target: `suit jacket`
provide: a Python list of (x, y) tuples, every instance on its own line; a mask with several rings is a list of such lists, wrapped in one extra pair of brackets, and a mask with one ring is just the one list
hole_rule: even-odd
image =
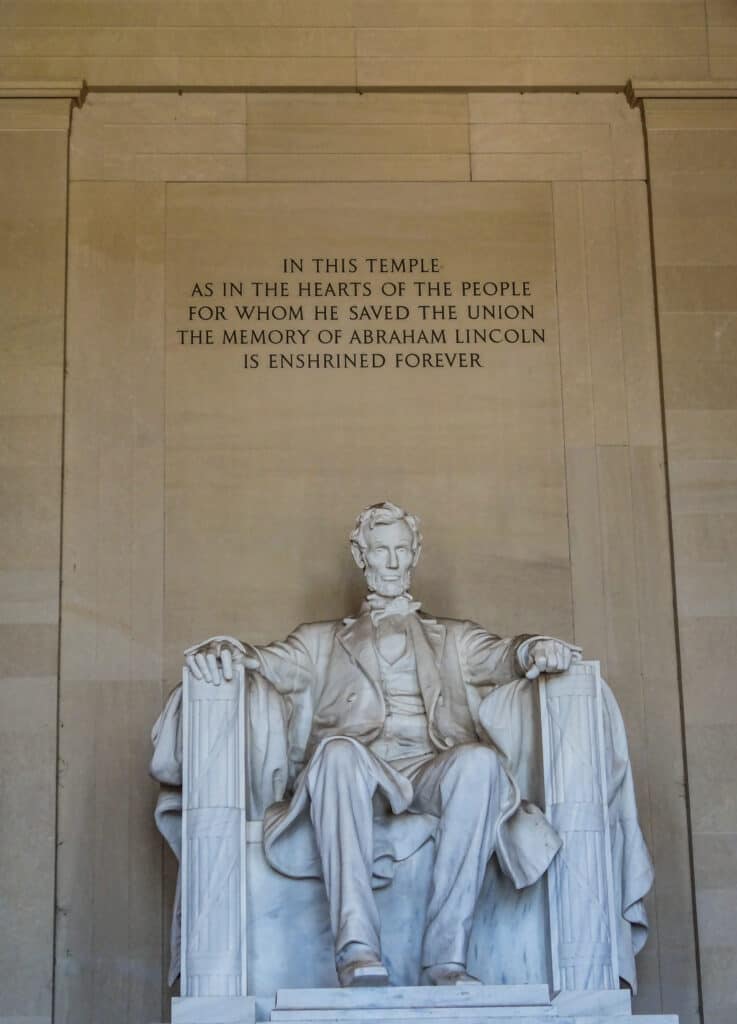
[[(354, 619), (300, 625), (285, 641), (257, 648), (261, 674), (285, 697), (290, 707), (290, 759), (296, 782), (292, 798), (269, 806), (264, 817), (264, 854), (274, 869), (293, 877), (319, 877), (322, 870), (310, 820), (305, 765), (332, 737), (341, 736), (366, 746), (382, 732), (386, 711), (370, 613)], [(499, 638), (472, 622), (410, 615), (407, 620), (416, 658), (419, 685), (427, 713), (431, 741), (439, 751), (468, 742), (492, 741), (478, 721), (478, 709), (488, 688), (518, 679), (526, 669), (526, 649), (532, 637)], [(518, 888), (532, 883), (542, 874), (560, 846), (560, 840), (539, 809), (523, 800), (503, 752), (498, 750), (503, 768), (496, 850), (500, 865)], [(429, 815), (414, 815), (377, 823), (374, 835), (375, 859), (374, 870), (375, 884), (386, 884), (391, 873), (376, 865), (408, 856), (435, 830)], [(409, 808), (412, 786), (388, 764), (376, 759), (377, 785), (396, 815)]]
[[(262, 675), (280, 692), (303, 711), (302, 720), (292, 732), (293, 757), (297, 769), (310, 758), (323, 738), (336, 735), (351, 737), (368, 746), (380, 733), (387, 716), (370, 614), (365, 613), (356, 618), (300, 625), (285, 641), (257, 648)], [(428, 718), (430, 737), (437, 750), (479, 740), (476, 712), (480, 699), (469, 687), (486, 687), (510, 682), (526, 673), (526, 649), (533, 637), (525, 635), (504, 639), (489, 633), (475, 623), (413, 614), (406, 617), (415, 652), (419, 683)]]

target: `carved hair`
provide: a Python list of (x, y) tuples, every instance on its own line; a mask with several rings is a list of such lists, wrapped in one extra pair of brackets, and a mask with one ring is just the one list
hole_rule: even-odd
[(368, 547), (367, 533), (377, 525), (390, 525), (396, 522), (404, 521), (410, 529), (412, 534), (413, 566), (417, 565), (422, 545), (422, 536), (420, 532), (420, 519), (390, 502), (382, 502), (370, 506), (364, 509), (357, 518), (355, 526), (350, 536), (351, 551), (358, 566), (363, 569), (365, 565), (364, 553)]

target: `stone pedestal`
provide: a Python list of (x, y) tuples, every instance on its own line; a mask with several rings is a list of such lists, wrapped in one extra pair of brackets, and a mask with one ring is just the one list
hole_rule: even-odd
[[(472, 985), (441, 987), (402, 987), (378, 989), (288, 989), (279, 991), (268, 1019), (283, 1024), (370, 1024), (402, 1024), (419, 1021), (441, 1024), (556, 1024), (622, 1024), (631, 1019), (630, 994), (624, 990), (575, 993), (570, 992), (553, 999), (546, 985), (514, 985), (496, 986)], [(637, 1024), (677, 1024), (677, 1017), (643, 1015), (636, 1018)]]
[(406, 1024), (419, 1021), (435, 1024), (679, 1024), (676, 1015), (632, 1015), (628, 990), (569, 991), (552, 998), (547, 985), (514, 985), (496, 986), (474, 985), (469, 986), (424, 987), (280, 989), (270, 1004), (252, 998), (185, 998), (173, 1000), (172, 1024), (254, 1024), (258, 1019), (283, 1024)]
[(256, 1017), (256, 1002), (254, 997), (218, 997), (195, 997), (173, 998), (172, 1003), (172, 1024), (254, 1024)]

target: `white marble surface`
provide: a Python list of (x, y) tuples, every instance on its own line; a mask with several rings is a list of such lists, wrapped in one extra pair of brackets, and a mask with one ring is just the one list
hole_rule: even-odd
[(247, 996), (246, 868), (245, 694), (243, 669), (238, 669), (235, 684), (215, 690), (185, 671), (183, 680), (182, 725), (184, 747), (181, 902), (181, 991), (188, 996)]
[(546, 815), (563, 839), (563, 847), (551, 865), (547, 877), (553, 991), (617, 989), (619, 978), (611, 846), (605, 774), (602, 693), (599, 663), (594, 661), (572, 665), (565, 675), (548, 678), (540, 691)]
[(256, 1017), (255, 1001), (253, 997), (175, 997), (172, 1001), (172, 1024), (254, 1024)]
[(547, 985), (505, 986), (412, 987), (391, 989), (305, 990), (279, 990), (269, 1020), (275, 1024), (324, 1024), (329, 1021), (338, 1024), (400, 1024), (411, 1021), (431, 1021), (435, 1024), (455, 1022), (461, 1024), (599, 1024), (678, 1024), (676, 1017), (665, 1015), (631, 1016), (628, 992), (613, 990), (570, 992), (552, 1000)]
[[(253, 1024), (256, 1019), (276, 1024), (400, 1024), (429, 1020), (436, 1024), (679, 1024), (676, 1015), (630, 1015), (629, 993), (612, 990), (564, 993), (551, 1001), (547, 986), (516, 986), (401, 987), (378, 989), (289, 989), (277, 991), (275, 1000), (185, 998), (173, 1000), (172, 1024)], [(254, 1017), (254, 1002), (261, 1004)]]
[(550, 993), (546, 984), (534, 985), (512, 985), (490, 986), (485, 985), (436, 987), (418, 986), (375, 989), (293, 989), (278, 990), (276, 997), (275, 1011), (295, 1010), (376, 1009), (395, 1010), (405, 1008), (492, 1007), (496, 1008), (513, 1007), (551, 1007)]
[(557, 1015), (562, 1016), (602, 1015), (625, 1016), (631, 1015), (631, 995), (629, 990), (623, 988), (600, 991), (576, 991), (572, 990), (560, 992), (553, 998), (552, 1003)]

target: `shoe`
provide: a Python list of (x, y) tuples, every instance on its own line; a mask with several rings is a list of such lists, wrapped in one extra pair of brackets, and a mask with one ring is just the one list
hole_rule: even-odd
[(388, 971), (381, 961), (377, 959), (370, 960), (359, 960), (347, 963), (337, 968), (338, 977), (341, 987), (383, 987), (389, 985)]
[(484, 984), (479, 979), (469, 974), (466, 970), (465, 965), (456, 963), (443, 963), (430, 966), (423, 970), (422, 980), (425, 985), (479, 985)]
[(369, 947), (359, 943), (351, 943), (336, 957), (336, 969), (341, 987), (381, 987), (390, 985), (388, 971), (377, 954)]

